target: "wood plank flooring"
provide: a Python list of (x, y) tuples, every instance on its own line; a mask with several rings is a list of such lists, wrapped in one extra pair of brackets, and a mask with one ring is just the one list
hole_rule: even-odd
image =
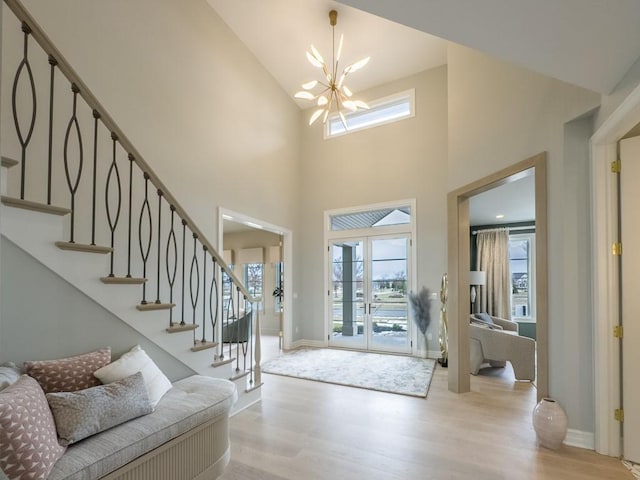
[(565, 446), (557, 452), (537, 447), (531, 421), (531, 412), (535, 403), (535, 389), (530, 383), (513, 382), (512, 371), (500, 369), (472, 378), (472, 393), (459, 395), (448, 392), (446, 370), (438, 367), (435, 372), (427, 399), (423, 399), (265, 374), (261, 402), (231, 418), (232, 460), (220, 480), (326, 480), (375, 479), (394, 480), (421, 479), (510, 480), (551, 479), (573, 480), (634, 479), (618, 459), (599, 455), (592, 451)]

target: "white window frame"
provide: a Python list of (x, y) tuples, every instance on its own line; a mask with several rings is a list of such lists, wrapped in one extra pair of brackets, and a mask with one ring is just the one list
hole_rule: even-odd
[[(338, 114), (331, 115), (325, 124), (324, 135), (325, 139), (333, 138), (349, 134), (355, 132), (415, 117), (415, 89), (411, 89), (378, 99), (368, 103), (370, 107), (368, 110), (358, 110), (354, 112), (344, 113), (347, 123), (347, 129), (335, 133), (331, 133), (331, 125), (336, 122), (342, 127), (342, 123)], [(403, 102), (408, 100), (409, 108), (409, 114), (401, 116), (388, 118), (368, 123), (364, 125), (349, 128), (349, 121), (372, 113), (378, 110), (382, 110), (390, 105)]]

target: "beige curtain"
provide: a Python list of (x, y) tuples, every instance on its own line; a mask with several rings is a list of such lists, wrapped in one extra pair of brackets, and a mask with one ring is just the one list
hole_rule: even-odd
[(511, 319), (510, 299), (511, 295), (511, 284), (509, 262), (509, 229), (495, 229), (479, 231), (476, 238), (477, 252), (476, 270), (486, 271), (486, 285), (479, 287), (479, 303), (477, 299), (478, 311), (485, 311), (491, 315), (507, 319)]

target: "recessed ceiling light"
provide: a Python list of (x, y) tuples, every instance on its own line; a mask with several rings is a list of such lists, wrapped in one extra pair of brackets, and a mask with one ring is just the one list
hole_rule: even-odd
[(497, 216), (496, 214), (496, 219), (502, 219), (506, 216), (503, 214), (498, 214)]

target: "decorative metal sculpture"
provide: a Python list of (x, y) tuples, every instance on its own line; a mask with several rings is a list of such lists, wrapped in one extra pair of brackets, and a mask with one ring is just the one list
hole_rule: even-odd
[(441, 283), (440, 296), (441, 305), (440, 312), (439, 344), (441, 353), (441, 358), (437, 361), (444, 367), (448, 367), (448, 331), (447, 308), (448, 286), (448, 280), (446, 272), (442, 277)]

